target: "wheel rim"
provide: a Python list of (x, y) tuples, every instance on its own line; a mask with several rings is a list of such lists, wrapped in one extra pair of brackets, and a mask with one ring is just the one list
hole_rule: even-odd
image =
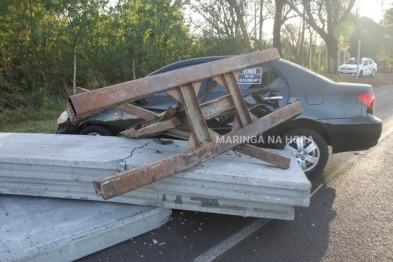
[(93, 136), (102, 136), (102, 135), (96, 132), (91, 132), (86, 135)]
[(312, 170), (317, 165), (320, 158), (320, 151), (318, 145), (312, 140), (311, 135), (308, 139), (306, 136), (295, 136), (285, 145), (284, 149), (291, 152), (296, 157), (297, 161), (305, 172)]

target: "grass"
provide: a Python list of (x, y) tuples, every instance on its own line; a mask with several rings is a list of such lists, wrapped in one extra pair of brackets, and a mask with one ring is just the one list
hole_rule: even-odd
[[(56, 100), (47, 102), (41, 109), (34, 110), (30, 109), (4, 110), (0, 114), (0, 132), (34, 133), (55, 133), (57, 128), (56, 121), (61, 112), (65, 110), (65, 103)], [(375, 77), (370, 77), (368, 76), (359, 78), (347, 76), (342, 76), (330, 74), (323, 74), (327, 77), (336, 82), (342, 82), (363, 83), (372, 85), (374, 89), (382, 86), (393, 85), (393, 73), (377, 73)]]
[(57, 128), (56, 121), (61, 112), (65, 110), (65, 104), (57, 101), (51, 101), (42, 107), (43, 108), (33, 110), (24, 108), (24, 109), (9, 110), (5, 110), (0, 113), (0, 132), (6, 132), (29, 133), (55, 133)]
[(358, 83), (371, 84), (373, 88), (377, 88), (382, 86), (393, 85), (393, 73), (377, 73), (374, 77), (366, 76), (359, 78), (358, 78), (351, 76), (340, 75), (334, 74), (321, 74), (336, 82), (343, 82)]

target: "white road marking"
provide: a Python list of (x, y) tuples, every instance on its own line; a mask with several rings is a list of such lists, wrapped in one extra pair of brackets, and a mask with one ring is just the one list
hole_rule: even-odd
[[(244, 228), (230, 237), (224, 240), (215, 246), (199, 256), (193, 262), (207, 262), (212, 261), (219, 256), (243, 240), (259, 229), (268, 222), (271, 220), (269, 219), (259, 219)], [(393, 127), (384, 132), (380, 137), (379, 142), (380, 142), (393, 132)], [(310, 196), (310, 199), (323, 185), (322, 183)]]
[(230, 237), (226, 239), (207, 251), (196, 258), (195, 257), (194, 262), (205, 262), (212, 261), (219, 256), (237, 244), (260, 228), (268, 222), (271, 220), (269, 219), (258, 219), (252, 223)]
[(383, 132), (379, 140), (379, 142), (380, 142), (389, 135), (393, 132), (393, 127), (392, 127), (387, 130), (388, 131)]
[(322, 183), (310, 196), (310, 199), (323, 185)]
[(373, 88), (373, 90), (377, 90), (385, 88), (389, 88), (393, 87), (393, 85), (387, 85), (389, 86), (384, 86)]

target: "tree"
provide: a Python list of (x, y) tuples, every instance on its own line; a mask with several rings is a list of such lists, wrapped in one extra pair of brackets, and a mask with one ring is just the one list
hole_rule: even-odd
[(358, 41), (361, 40), (361, 44), (360, 57), (370, 57), (376, 59), (379, 50), (383, 43), (383, 36), (381, 28), (375, 21), (367, 17), (358, 18), (357, 25), (354, 31), (354, 33), (350, 42), (350, 47), (348, 50), (352, 57), (357, 57), (358, 51)]
[(238, 41), (241, 45), (240, 49), (244, 52), (248, 52), (252, 50), (248, 29), (248, 25), (250, 21), (247, 16), (248, 7), (248, 1), (242, 0), (220, 0), (216, 1), (208, 0), (197, 0), (196, 3), (189, 3), (192, 10), (202, 16), (204, 20), (199, 22), (193, 21), (197, 29), (201, 32), (202, 36), (210, 39), (215, 38), (221, 41), (225, 39), (238, 39)]
[[(383, 47), (382, 49), (383, 57), (386, 60), (390, 60), (390, 64), (393, 64), (392, 62), (393, 58), (393, 44), (392, 46), (393, 38), (393, 7), (389, 9), (385, 11), (383, 20), (381, 21), (382, 31), (384, 36), (383, 39)], [(393, 6), (393, 2), (390, 4)]]
[(91, 89), (131, 80), (132, 76), (132, 60), (135, 59), (137, 76), (142, 77), (166, 64), (178, 61), (180, 57), (187, 58), (191, 56), (190, 52), (194, 40), (184, 22), (182, 11), (184, 1), (158, 0), (118, 0), (115, 5), (111, 5), (108, 0), (1, 0), (0, 4), (0, 83), (0, 110), (4, 107), (10, 108), (25, 107), (40, 107), (47, 98), (63, 98), (72, 93), (73, 59), (74, 52), (77, 56), (77, 85)]
[(300, 16), (304, 17), (305, 21), (319, 34), (326, 44), (328, 52), (328, 73), (336, 73), (338, 66), (337, 56), (338, 48), (338, 40), (340, 36), (340, 31), (335, 30), (339, 24), (344, 22), (348, 17), (356, 1), (357, 0), (302, 0), (303, 10), (300, 10), (292, 0), (286, 0), (286, 3), (292, 7)]
[(275, 12), (273, 30), (273, 47), (278, 49), (277, 50), (282, 57), (281, 31), (283, 31), (281, 29), (284, 23), (289, 19), (293, 17), (288, 15), (291, 13), (291, 8), (287, 8), (285, 7), (290, 7), (286, 5), (286, 0), (275, 0)]

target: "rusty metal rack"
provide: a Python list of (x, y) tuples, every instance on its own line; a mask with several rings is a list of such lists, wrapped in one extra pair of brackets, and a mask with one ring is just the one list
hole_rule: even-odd
[[(256, 158), (283, 168), (289, 168), (290, 159), (255, 146), (249, 144), (237, 143), (230, 137), (256, 136), (301, 113), (302, 109), (300, 102), (295, 102), (259, 119), (248, 111), (237, 81), (240, 70), (263, 64), (267, 64), (280, 58), (276, 49), (264, 51), (238, 56), (185, 68), (111, 86), (91, 91), (79, 89), (80, 93), (70, 96), (67, 101), (67, 110), (71, 119), (77, 119), (116, 106), (124, 111), (147, 120), (122, 132), (124, 136), (135, 138), (163, 134), (189, 140), (186, 151), (159, 161), (111, 176), (93, 181), (96, 193), (106, 199), (112, 198), (160, 180), (198, 165), (231, 149)], [(170, 107), (161, 115), (126, 103), (162, 92), (166, 92), (178, 101), (176, 108)], [(207, 126), (206, 120), (221, 115), (235, 115), (231, 133), (221, 136)], [(200, 103), (215, 87), (217, 83), (224, 87), (227, 94), (214, 100), (201, 104)], [(198, 99), (201, 82), (211, 77), (214, 81)], [(229, 143), (221, 143), (217, 141), (232, 141)]]

